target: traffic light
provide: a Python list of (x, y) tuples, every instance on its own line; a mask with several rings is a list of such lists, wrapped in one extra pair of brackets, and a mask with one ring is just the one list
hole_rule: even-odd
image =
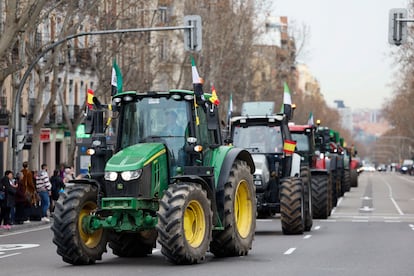
[(389, 13), (389, 35), (388, 39), (390, 44), (396, 45), (398, 46), (406, 42), (407, 38), (407, 9), (397, 8), (399, 9), (391, 9)]
[(202, 47), (202, 24), (201, 17), (198, 15), (186, 15), (188, 16), (184, 16), (184, 22), (185, 26), (191, 26), (194, 28), (188, 28), (184, 30), (184, 46), (186, 51), (200, 51)]

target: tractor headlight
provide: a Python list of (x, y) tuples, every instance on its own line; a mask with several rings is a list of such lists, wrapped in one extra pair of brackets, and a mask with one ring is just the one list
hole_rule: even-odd
[(139, 170), (129, 171), (125, 171), (121, 173), (121, 176), (124, 181), (128, 181), (132, 180), (137, 179), (141, 176), (142, 172), (142, 169), (137, 169)]
[(117, 172), (105, 172), (105, 177), (104, 175), (105, 180), (111, 181), (115, 181), (116, 180), (118, 175)]

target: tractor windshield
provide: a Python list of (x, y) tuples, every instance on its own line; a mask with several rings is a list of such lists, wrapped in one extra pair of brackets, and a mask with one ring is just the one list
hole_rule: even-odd
[(120, 150), (138, 143), (153, 142), (160, 142), (165, 143), (173, 155), (177, 157), (179, 148), (183, 147), (185, 131), (184, 127), (189, 121), (185, 101), (176, 101), (171, 98), (143, 98), (142, 100), (125, 104), (121, 112), (120, 123), (120, 128), (118, 132)]
[(283, 153), (283, 142), (281, 130), (279, 126), (253, 126), (245, 127), (235, 126), (234, 130), (233, 141), (234, 145), (238, 147), (244, 148), (248, 150), (252, 153)]
[(308, 137), (306, 134), (302, 133), (292, 133), (292, 139), (297, 142), (296, 147), (299, 152), (308, 152), (309, 150), (309, 142)]

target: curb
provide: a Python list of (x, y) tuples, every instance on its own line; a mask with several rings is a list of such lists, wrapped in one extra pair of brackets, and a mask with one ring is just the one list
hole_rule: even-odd
[(4, 234), (6, 234), (10, 233), (27, 229), (39, 227), (39, 226), (52, 225), (52, 219), (51, 222), (36, 221), (32, 221), (29, 223), (21, 224), (17, 224), (11, 225), (11, 229), (10, 230), (4, 229), (0, 229), (0, 236)]

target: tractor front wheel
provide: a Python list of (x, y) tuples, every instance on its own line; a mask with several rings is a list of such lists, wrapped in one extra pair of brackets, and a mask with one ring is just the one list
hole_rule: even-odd
[(312, 227), (313, 223), (312, 206), (312, 200), (311, 179), (311, 175), (310, 171), (308, 167), (301, 167), (300, 174), (301, 172), (301, 177), (303, 182), (304, 196), (304, 231), (310, 231)]
[(191, 183), (178, 183), (169, 186), (161, 200), (158, 215), (158, 223), (157, 227), (158, 233), (158, 241), (162, 247), (161, 252), (170, 261), (176, 264), (188, 264), (199, 263), (203, 261), (211, 240), (212, 228), (212, 218), (211, 203), (207, 196), (206, 191), (202, 189), (199, 184)]
[(223, 222), (224, 230), (214, 233), (213, 240), (210, 245), (210, 250), (216, 257), (235, 256), (240, 256), (247, 255), (252, 246), (252, 242), (254, 238), (256, 223), (256, 203), (255, 188), (253, 182), (253, 177), (250, 172), (250, 168), (245, 161), (236, 160), (232, 167), (228, 180), (225, 185), (224, 190), (224, 215)]
[(83, 222), (83, 218), (89, 215), (93, 215), (97, 209), (97, 189), (91, 185), (83, 184), (81, 185), (75, 185), (67, 187), (60, 197), (55, 206), (54, 217), (52, 228), (54, 235), (53, 241), (57, 246), (57, 253), (62, 256), (63, 261), (75, 265), (93, 264), (97, 260), (101, 260), (102, 254), (106, 252), (107, 236), (106, 230), (102, 229), (91, 231), (85, 228)]
[(305, 226), (304, 223), (304, 192), (303, 188), (302, 179), (298, 177), (290, 177), (282, 180), (280, 190), (281, 221), (282, 225), (282, 230), (284, 234), (303, 234)]

